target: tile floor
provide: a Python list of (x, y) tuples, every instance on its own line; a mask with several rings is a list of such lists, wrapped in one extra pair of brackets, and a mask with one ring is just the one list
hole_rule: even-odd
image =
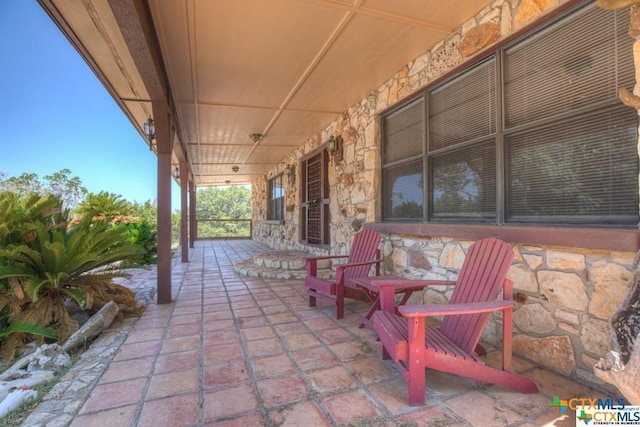
[[(190, 251), (190, 263), (175, 262), (173, 270), (173, 303), (161, 305), (151, 304), (140, 318), (72, 423), (71, 427), (112, 426), (316, 426), (339, 425), (370, 426), (514, 426), (575, 425), (575, 415), (568, 411), (561, 415), (550, 405), (555, 394), (566, 400), (571, 397), (603, 397), (601, 393), (516, 358), (515, 370), (531, 377), (540, 386), (539, 394), (527, 395), (433, 371), (427, 371), (427, 404), (418, 408), (406, 405), (406, 384), (392, 363), (381, 359), (380, 346), (373, 331), (358, 328), (358, 315), (367, 311), (367, 304), (349, 301), (344, 319), (335, 321), (332, 307), (320, 302), (318, 307), (308, 308), (303, 282), (242, 277), (233, 271), (233, 263), (269, 248), (252, 241), (201, 241)], [(135, 280), (155, 281), (154, 272), (136, 273)]]

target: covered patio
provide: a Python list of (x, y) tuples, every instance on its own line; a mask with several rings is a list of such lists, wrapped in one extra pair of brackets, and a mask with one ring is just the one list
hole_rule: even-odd
[[(85, 424), (114, 415), (146, 426), (164, 411), (174, 411), (182, 424), (237, 420), (238, 424), (263, 423), (307, 424), (396, 423), (412, 419), (476, 425), (544, 424), (559, 416), (550, 399), (594, 393), (571, 380), (603, 386), (593, 373), (593, 365), (610, 350), (609, 323), (634, 283), (633, 259), (640, 246), (638, 180), (638, 119), (637, 74), (640, 37), (640, 15), (624, 1), (603, 2), (572, 0), (473, 0), (460, 2), (360, 0), (184, 1), (131, 0), (87, 1), (38, 0), (90, 66), (158, 158), (158, 272), (141, 279), (157, 290), (156, 301), (138, 322), (77, 416)], [(319, 255), (348, 253), (354, 234), (363, 228), (380, 231), (384, 272), (409, 278), (454, 279), (471, 242), (491, 235), (511, 244), (515, 257), (509, 274), (520, 300), (514, 312), (514, 352), (562, 374), (562, 378), (522, 361), (515, 367), (537, 382), (542, 393), (531, 397), (430, 374), (427, 407), (405, 407), (405, 387), (397, 371), (381, 361), (373, 332), (358, 328), (357, 315), (367, 307), (353, 302), (344, 321), (333, 321), (330, 307), (308, 308), (302, 281), (246, 278), (233, 272), (233, 263), (267, 247)], [(195, 229), (197, 187), (246, 184), (252, 185), (252, 241), (199, 243)], [(176, 260), (170, 245), (172, 179), (179, 181), (181, 196), (181, 252)], [(424, 302), (448, 300), (445, 288), (423, 294)], [(488, 341), (499, 342), (500, 318), (490, 320)]]
[[(348, 302), (344, 319), (336, 322), (332, 306), (321, 303), (315, 309), (307, 306), (306, 289), (300, 280), (257, 279), (234, 273), (233, 264), (267, 250), (268, 246), (249, 240), (196, 242), (187, 264), (173, 258), (173, 303), (159, 305), (151, 303), (139, 319), (119, 321), (94, 346), (126, 330), (126, 337), (105, 363), (90, 362), (92, 383), (80, 393), (78, 385), (88, 378), (72, 371), (61, 382), (66, 388), (56, 388), (23, 425), (30, 426), (56, 421), (54, 425), (89, 426), (148, 426), (207, 425), (252, 426), (262, 425), (321, 426), (330, 425), (431, 426), (436, 425), (511, 426), (575, 425), (575, 413), (569, 409), (560, 416), (558, 408), (550, 406), (554, 397), (607, 398), (603, 391), (594, 390), (519, 358), (514, 361), (515, 370), (525, 374), (536, 382), (540, 389), (538, 394), (528, 395), (428, 370), (426, 406), (412, 407), (406, 404), (406, 383), (391, 362), (382, 360), (380, 344), (372, 330), (359, 328), (358, 316), (366, 312), (367, 305), (361, 302)], [(129, 285), (143, 290), (155, 284), (155, 270), (136, 270)], [(485, 361), (499, 364), (499, 352), (490, 352)]]

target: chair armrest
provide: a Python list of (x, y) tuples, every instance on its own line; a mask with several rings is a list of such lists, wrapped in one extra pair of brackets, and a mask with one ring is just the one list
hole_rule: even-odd
[(404, 305), (398, 308), (399, 312), (406, 317), (428, 317), (435, 316), (458, 315), (471, 314), (498, 311), (515, 306), (515, 301), (511, 300), (494, 301), (471, 303), (445, 304)]
[(303, 258), (308, 262), (311, 262), (319, 260), (331, 259), (342, 258), (348, 258), (348, 255), (328, 255), (326, 256), (321, 256), (307, 257)]
[(427, 280), (405, 279), (372, 279), (371, 282), (381, 289), (384, 287), (395, 287), (395, 284), (402, 283), (404, 287), (411, 288), (413, 283), (416, 287), (439, 286), (455, 286), (457, 282), (453, 281), (443, 280)]

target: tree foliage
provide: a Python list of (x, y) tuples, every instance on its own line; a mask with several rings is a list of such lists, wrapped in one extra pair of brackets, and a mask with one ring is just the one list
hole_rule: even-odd
[[(251, 191), (249, 187), (243, 186), (229, 186), (227, 187), (207, 187), (198, 191), (197, 198), (197, 210), (196, 215), (198, 219), (251, 219)], [(200, 238), (215, 237), (246, 237), (250, 235), (250, 221), (235, 221), (231, 222), (219, 221), (200, 221), (198, 227), (198, 235)]]
[(197, 218), (238, 219), (245, 219), (251, 217), (251, 191), (249, 187), (243, 186), (227, 186), (225, 187), (207, 187), (199, 190), (197, 194)]
[(16, 177), (7, 177), (6, 173), (0, 173), (0, 191), (6, 191), (25, 196), (31, 193), (44, 194), (52, 194), (62, 200), (66, 209), (73, 209), (85, 197), (88, 192), (86, 188), (82, 185), (80, 178), (76, 176), (71, 176), (71, 171), (68, 169), (63, 169), (50, 175), (46, 175), (41, 179), (36, 173), (25, 173)]

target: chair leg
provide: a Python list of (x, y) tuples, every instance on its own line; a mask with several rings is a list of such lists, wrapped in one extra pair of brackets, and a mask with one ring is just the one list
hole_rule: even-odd
[(336, 286), (335, 305), (336, 303), (336, 319), (342, 319), (344, 316), (344, 287), (342, 286)]
[[(316, 297), (309, 293), (309, 296), (308, 301), (309, 307), (315, 307), (316, 305)], [(309, 292), (313, 291), (314, 290), (310, 290)]]
[(408, 386), (408, 401), (409, 405), (423, 405), (425, 402), (425, 380), (426, 358), (425, 335), (425, 318), (410, 318), (409, 323), (408, 337), (412, 337), (409, 340), (409, 351), (407, 364), (408, 370), (407, 376)]

